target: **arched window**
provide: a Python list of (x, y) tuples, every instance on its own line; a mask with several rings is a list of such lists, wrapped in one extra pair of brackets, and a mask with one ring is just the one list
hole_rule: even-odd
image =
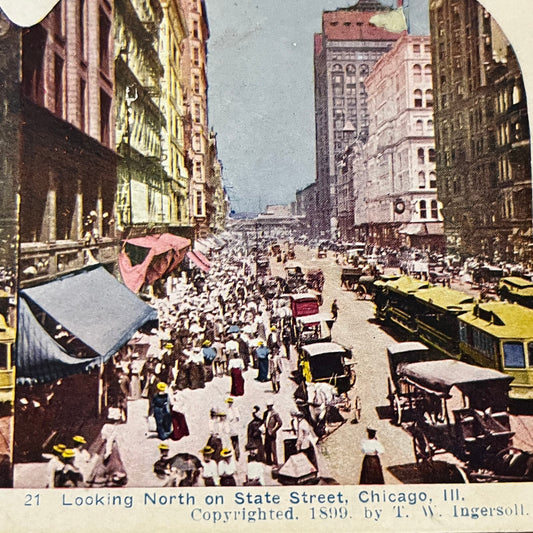
[(432, 68), (430, 64), (426, 64), (424, 68), (424, 76), (427, 78), (431, 78), (432, 74)]
[(421, 65), (417, 64), (416, 64), (414, 65), (413, 66), (413, 78), (418, 81), (420, 80), (422, 72), (422, 69)]
[(435, 150), (432, 148), (431, 147), (428, 151), (428, 161), (431, 162), (435, 162), (436, 160)]
[(417, 153), (418, 157), (418, 163), (420, 164), (424, 164), (425, 160), (424, 148), (419, 148)]
[(422, 134), (423, 132), (423, 121), (421, 120), (417, 120), (416, 123), (415, 130), (417, 134)]
[(351, 73), (352, 75), (356, 73), (356, 69), (355, 65), (351, 64), (348, 64), (346, 67), (346, 73), (350, 75)]
[(420, 189), (424, 189), (426, 185), (425, 173), (421, 171), (421, 172), (418, 173), (418, 186)]
[(369, 73), (369, 66), (365, 64), (362, 64), (360, 67), (360, 74), (361, 78), (365, 78)]
[(431, 203), (431, 218), (434, 219), (438, 219), (438, 207), (437, 200), (432, 200)]
[(419, 203), (419, 208), (420, 218), (422, 219), (426, 219), (427, 217), (427, 209), (426, 202), (425, 200), (421, 200)]
[(429, 177), (429, 187), (432, 188), (436, 188), (437, 186), (437, 182), (436, 173), (434, 172), (430, 172)]
[(425, 91), (426, 107), (433, 107), (433, 93), (431, 89), (429, 89)]
[(427, 121), (427, 128), (429, 132), (433, 132), (434, 128), (434, 123), (431, 119)]
[(423, 98), (422, 100), (423, 95), (422, 91), (420, 89), (416, 89), (414, 92), (414, 107), (418, 108), (423, 107)]

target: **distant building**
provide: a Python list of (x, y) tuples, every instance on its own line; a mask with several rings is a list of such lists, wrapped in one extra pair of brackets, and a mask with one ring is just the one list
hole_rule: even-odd
[(431, 0), (430, 13), (435, 99), (435, 130), (437, 157), (438, 196), (443, 205), (444, 225), (449, 250), (465, 256), (482, 256), (489, 260), (523, 261), (532, 259), (531, 238), (532, 228), (530, 136), (526, 100), (521, 71), (512, 48), (496, 22), (487, 11), (474, 0)]
[(355, 183), (355, 189), (365, 189), (366, 220), (362, 221), (367, 229), (366, 241), (380, 246), (406, 246), (443, 251), (445, 245), (439, 204), (437, 198), (435, 163), (431, 53), (429, 36), (415, 36), (403, 35), (395, 44), (390, 52), (382, 56), (366, 80), (370, 120), (369, 135), (366, 147), (366, 183)]
[(181, 64), (186, 118), (185, 123), (185, 144), (186, 158), (189, 174), (189, 213), (196, 237), (204, 237), (208, 235), (210, 224), (207, 201), (207, 185), (208, 173), (207, 162), (209, 146), (209, 136), (207, 94), (208, 89), (207, 76), (207, 43), (209, 36), (209, 31), (205, 0), (182, 0), (181, 4), (187, 21), (188, 35), (184, 42)]
[(391, 8), (385, 7), (375, 0), (361, 0), (355, 6), (330, 12), (324, 12), (322, 18), (322, 33), (315, 35), (314, 47), (315, 98), (316, 146), (316, 195), (320, 209), (313, 221), (311, 232), (314, 237), (338, 238), (337, 200), (338, 196), (335, 157), (356, 139), (365, 142), (368, 136), (369, 120), (365, 80), (380, 57), (389, 50), (400, 35), (374, 25), (370, 21), (376, 14), (390, 12)]

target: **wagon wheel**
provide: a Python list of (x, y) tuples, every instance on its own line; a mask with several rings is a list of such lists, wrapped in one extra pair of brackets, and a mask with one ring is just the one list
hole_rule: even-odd
[(366, 296), (367, 292), (365, 287), (363, 285), (359, 284), (358, 284), (355, 290), (357, 299), (361, 300), (366, 298)]
[(360, 421), (361, 417), (361, 400), (360, 398), (357, 394), (354, 399), (354, 423), (356, 423)]
[(433, 456), (434, 454), (430, 444), (425, 434), (421, 431), (417, 431), (413, 436), (413, 445), (416, 462), (418, 466), (430, 466), (433, 461)]
[(402, 410), (400, 398), (396, 393), (391, 398), (391, 404), (393, 416), (392, 420), (394, 425), (400, 426), (402, 422)]
[(355, 282), (352, 280), (347, 280), (346, 285), (348, 289), (348, 290), (353, 291), (355, 286)]

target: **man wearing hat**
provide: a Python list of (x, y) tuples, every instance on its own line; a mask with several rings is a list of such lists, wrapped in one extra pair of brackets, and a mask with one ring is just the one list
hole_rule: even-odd
[(75, 453), (75, 456), (73, 462), (74, 466), (79, 469), (85, 479), (88, 479), (89, 476), (94, 465), (93, 465), (92, 461), (93, 457), (86, 448), (87, 441), (83, 436), (79, 435), (75, 435), (72, 439), (73, 442), (72, 447)]
[(255, 378), (257, 381), (264, 382), (268, 381), (269, 362), (268, 357), (271, 351), (265, 345), (263, 340), (258, 340), (258, 346), (255, 351), (256, 356), (259, 370), (257, 378)]
[(217, 464), (212, 458), (214, 450), (211, 446), (206, 446), (199, 452), (203, 454), (202, 469), (202, 477), (204, 481), (204, 486), (213, 486), (218, 485), (219, 481), (218, 476), (218, 471)]
[(226, 398), (227, 410), (227, 418), (228, 432), (235, 455), (236, 460), (238, 461), (240, 457), (239, 435), (242, 425), (240, 419), (240, 414), (238, 409), (234, 403), (234, 399), (230, 397)]
[(171, 471), (170, 467), (169, 456), (169, 445), (162, 443), (158, 447), (160, 454), (159, 459), (155, 462), (153, 466), (153, 470), (159, 479), (165, 479), (169, 476)]
[(274, 403), (271, 399), (267, 403), (267, 408), (263, 415), (263, 419), (265, 428), (264, 444), (265, 448), (265, 461), (267, 465), (271, 465), (278, 466), (277, 455), (277, 445), (276, 441), (277, 433), (282, 426), (282, 420), (279, 414), (273, 409)]
[(296, 414), (296, 436), (297, 434), (296, 447), (297, 451), (305, 453), (310, 462), (317, 468), (318, 467), (314, 445), (316, 441), (316, 437), (309, 422), (305, 419), (304, 415), (300, 410)]
[(263, 463), (260, 462), (257, 453), (257, 448), (252, 444), (247, 444), (245, 448), (248, 454), (247, 477), (244, 486), (262, 486), (265, 484), (264, 477), (264, 468)]
[(53, 454), (47, 465), (47, 480), (46, 488), (52, 488), (58, 486), (59, 481), (58, 477), (64, 466), (63, 456), (62, 455), (66, 448), (66, 445), (62, 444), (58, 444), (53, 446)]
[(67, 448), (62, 453), (64, 465), (57, 475), (57, 482), (56, 487), (64, 488), (68, 488), (82, 486), (83, 480), (83, 476), (79, 469), (74, 466), (73, 462), (75, 455), (75, 450)]
[(235, 476), (237, 468), (235, 460), (233, 458), (233, 452), (228, 448), (224, 448), (221, 452), (221, 459), (218, 465), (218, 473), (220, 480), (220, 486), (236, 486)]

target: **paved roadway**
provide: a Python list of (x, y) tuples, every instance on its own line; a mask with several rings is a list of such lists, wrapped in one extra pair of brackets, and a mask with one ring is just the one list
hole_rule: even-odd
[[(414, 458), (410, 436), (400, 428), (393, 426), (388, 419), (382, 416), (387, 413), (387, 387), (388, 365), (386, 355), (386, 346), (398, 342), (377, 325), (372, 322), (374, 307), (370, 300), (357, 300), (354, 293), (340, 288), (340, 277), (341, 267), (335, 263), (332, 252), (328, 252), (328, 258), (316, 259), (316, 251), (301, 247), (296, 247), (296, 262), (307, 268), (321, 268), (325, 275), (322, 312), (329, 312), (332, 300), (336, 299), (339, 306), (338, 319), (332, 330), (333, 341), (353, 348), (357, 377), (355, 389), (350, 392), (351, 399), (356, 393), (360, 396), (362, 404), (362, 414), (360, 423), (356, 424), (346, 423), (324, 440), (320, 448), (330, 468), (332, 477), (342, 484), (358, 484), (362, 457), (360, 449), (360, 441), (366, 437), (366, 427), (371, 426), (377, 429), (377, 436), (385, 449), (382, 461), (386, 485), (407, 482), (415, 483), (421, 481), (413, 464)], [(281, 268), (273, 264), (274, 271)]]

